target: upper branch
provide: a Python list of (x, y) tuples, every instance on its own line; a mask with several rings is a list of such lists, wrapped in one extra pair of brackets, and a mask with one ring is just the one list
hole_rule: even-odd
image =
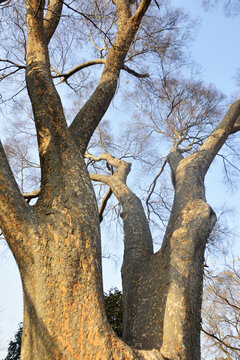
[(2, 145), (0, 141), (0, 205), (0, 226), (3, 233), (7, 240), (8, 238), (9, 244), (13, 250), (14, 246), (18, 246), (16, 242), (24, 228), (30, 225), (31, 213), (30, 209), (24, 200), (21, 194), (17, 184), (11, 170)]
[(76, 116), (71, 125), (70, 129), (82, 153), (84, 153), (88, 143), (93, 133), (107, 110), (111, 102), (116, 91), (120, 71), (123, 67), (125, 59), (135, 35), (139, 27), (141, 20), (149, 5), (151, 0), (143, 0), (135, 15), (131, 17), (131, 14), (129, 4), (127, 5), (127, 1), (115, 0), (118, 14), (118, 28), (115, 40), (108, 53), (102, 75), (98, 84), (93, 94)]
[[(27, 17), (27, 39), (26, 62), (26, 82), (29, 95), (32, 105), (38, 139), (40, 160), (42, 171), (42, 181), (46, 183), (56, 166), (51, 166), (51, 163), (55, 164), (60, 162), (64, 146), (66, 140), (67, 126), (60, 98), (53, 83), (50, 70), (50, 64), (47, 43), (45, 37), (43, 14), (44, 5), (44, 1), (34, 0), (28, 0), (26, 3)], [(56, 2), (50, 2), (50, 6), (57, 5)], [(43, 189), (47, 190), (43, 185)]]
[(219, 124), (205, 141), (197, 152), (195, 158), (199, 163), (205, 175), (213, 160), (218, 152), (225, 142), (228, 136), (233, 133), (234, 125), (238, 125), (237, 122), (239, 118), (240, 114), (240, 97), (230, 106), (228, 111), (221, 122)]
[(49, 2), (46, 14), (44, 18), (44, 29), (45, 39), (47, 44), (49, 43), (57, 27), (61, 17), (61, 15), (63, 4), (63, 0), (49, 0)]
[(236, 133), (236, 132), (240, 131), (240, 115), (237, 120), (231, 130), (231, 134)]
[(118, 169), (113, 174), (109, 176), (98, 174), (90, 174), (90, 178), (93, 180), (102, 182), (110, 186), (111, 190), (119, 201), (123, 209), (123, 214), (122, 216), (124, 224), (125, 244), (125, 251), (127, 250), (135, 248), (147, 250), (148, 252), (153, 253), (153, 245), (152, 238), (148, 223), (141, 201), (129, 188), (126, 183), (127, 177), (131, 168), (131, 164), (123, 160), (114, 158), (110, 153), (104, 153), (98, 156), (94, 156), (86, 152), (85, 157), (93, 159), (95, 161), (105, 160), (110, 165)]
[[(75, 67), (68, 72), (66, 73), (55, 75), (54, 74), (53, 78), (63, 78), (63, 81), (65, 81), (70, 77), (79, 71), (91, 66), (101, 64), (105, 64), (107, 60), (100, 58), (98, 59), (87, 61)], [(144, 78), (149, 77), (149, 74), (145, 73), (142, 74), (138, 73), (134, 70), (125, 65), (123, 65), (122, 70), (123, 70), (129, 73), (138, 78)]]
[[(99, 161), (103, 160), (107, 161), (108, 164), (118, 169), (117, 170), (112, 176), (107, 176), (96, 174), (98, 176), (104, 176), (105, 181), (103, 181), (107, 184), (109, 184), (109, 182), (105, 182), (108, 180), (105, 178), (117, 177), (122, 180), (125, 184), (128, 175), (131, 169), (131, 163), (115, 158), (110, 154), (108, 153), (103, 153), (98, 156), (94, 156), (90, 154), (87, 152), (85, 152), (85, 158), (89, 158), (94, 160), (95, 161)], [(92, 180), (102, 181), (102, 180), (97, 180), (96, 178)]]

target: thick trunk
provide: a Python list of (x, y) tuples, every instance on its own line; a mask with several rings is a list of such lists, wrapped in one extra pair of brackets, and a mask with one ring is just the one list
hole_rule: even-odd
[[(84, 229), (79, 230), (80, 224), (75, 224), (71, 213), (63, 210), (63, 214), (57, 217), (52, 216), (52, 221), (46, 220), (44, 225), (41, 229), (41, 237), (30, 240), (33, 255), (27, 273), (25, 269), (20, 269), (22, 277), (24, 297), (24, 318), (22, 354), (21, 359), (100, 359), (98, 354), (111, 347), (111, 339), (112, 335), (104, 315), (103, 303), (101, 295), (102, 291), (100, 260), (100, 255), (95, 244), (97, 239), (90, 238)], [(109, 332), (109, 339), (104, 335)], [(100, 235), (96, 229), (96, 237)]]
[(23, 285), (24, 299), (24, 318), (21, 355), (21, 360), (77, 360), (163, 360), (159, 352), (148, 352), (133, 350), (121, 341), (113, 332), (105, 316), (102, 293), (101, 267), (98, 252), (92, 244), (92, 239), (84, 231), (80, 234), (78, 225), (73, 222), (72, 215), (67, 212), (57, 218), (53, 217), (52, 221), (45, 221), (46, 226), (42, 226), (41, 237), (33, 237), (28, 240), (33, 254), (28, 267), (20, 268)]
[[(99, 241), (99, 233), (98, 216), (91, 213), (91, 203), (96, 201), (89, 196), (89, 202), (85, 213), (71, 201), (61, 203), (53, 210), (43, 214), (36, 204), (37, 222), (37, 231), (31, 237), (23, 240), (28, 244), (28, 253), (16, 256), (19, 266), (23, 285), (24, 301), (24, 318), (21, 360), (42, 360), (49, 359), (53, 360), (62, 359), (70, 360), (81, 359), (134, 359), (136, 355), (115, 336), (108, 323), (104, 312), (101, 271), (101, 257)], [(28, 258), (22, 266), (21, 256)]]

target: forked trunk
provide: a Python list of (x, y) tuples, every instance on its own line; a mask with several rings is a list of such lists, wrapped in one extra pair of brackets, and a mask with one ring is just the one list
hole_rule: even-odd
[[(142, 233), (142, 237), (138, 234), (141, 229), (148, 228), (147, 220), (143, 216), (144, 212), (141, 203), (136, 201), (136, 196), (129, 191), (127, 195), (118, 196), (123, 206), (123, 215), (125, 238), (124, 260), (122, 270), (124, 302), (124, 339), (128, 344), (141, 349), (158, 349), (163, 356), (169, 359), (200, 360), (200, 340), (202, 289), (204, 261), (204, 251), (208, 237), (216, 220), (215, 214), (205, 200), (204, 187), (201, 172), (180, 156), (174, 169), (174, 155), (170, 155), (169, 162), (173, 167), (176, 180), (175, 198), (167, 230), (160, 250), (154, 255), (149, 244), (149, 229)], [(145, 234), (145, 246), (142, 238)], [(138, 210), (134, 208), (134, 203)]]

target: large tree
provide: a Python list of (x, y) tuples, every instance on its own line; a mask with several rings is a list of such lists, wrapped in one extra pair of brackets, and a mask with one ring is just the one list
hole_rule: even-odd
[[(184, 135), (170, 126), (173, 135), (173, 146), (167, 158), (172, 173), (175, 194), (171, 214), (161, 249), (154, 254), (151, 232), (141, 202), (125, 183), (131, 164), (115, 158), (106, 152), (95, 160), (102, 159), (118, 171), (108, 176), (90, 174), (93, 179), (106, 183), (118, 199), (123, 209), (122, 218), (124, 223), (125, 239), (124, 259), (122, 269), (124, 306), (124, 320), (123, 341), (116, 336), (108, 323), (104, 308), (101, 268), (101, 245), (97, 204), (91, 181), (84, 159), (84, 154), (94, 131), (103, 117), (116, 92), (120, 71), (125, 70), (138, 77), (146, 76), (126, 67), (125, 60), (132, 60), (138, 54), (143, 54), (150, 35), (159, 34), (156, 23), (148, 22), (141, 38), (138, 33), (141, 22), (150, 4), (150, 0), (144, 0), (138, 5), (126, 0), (103, 1), (90, 3), (98, 13), (95, 19), (85, 3), (75, 1), (70, 3), (59, 0), (26, 0), (26, 25), (27, 41), (23, 45), (25, 54), (19, 63), (10, 59), (1, 60), (5, 65), (2, 80), (18, 71), (25, 70), (27, 91), (30, 98), (37, 135), (41, 170), (41, 191), (23, 196), (16, 182), (2, 145), (0, 149), (0, 219), (1, 229), (18, 265), (23, 285), (24, 303), (24, 315), (21, 359), (173, 359), (200, 359), (201, 302), (204, 255), (207, 240), (216, 220), (215, 213), (205, 200), (204, 178), (212, 161), (230, 134), (239, 130), (240, 100), (236, 100), (229, 108), (224, 118), (208, 137), (196, 150), (185, 156)], [(99, 33), (104, 40), (105, 46), (99, 49), (101, 57), (95, 61), (83, 64), (67, 73), (53, 74), (50, 56), (55, 55), (50, 43), (59, 25), (64, 4), (69, 12), (64, 15), (68, 21), (75, 2), (75, 15), (81, 16), (91, 24), (90, 34)], [(104, 65), (100, 79), (93, 93), (77, 113), (69, 126), (53, 78), (60, 77), (66, 80), (78, 70), (96, 63)], [(171, 37), (165, 36), (163, 48), (152, 40), (155, 50), (161, 55), (166, 52)], [(25, 35), (22, 15), (16, 2), (14, 10), (17, 14), (18, 28)], [(25, 199), (38, 195), (36, 205), (30, 206)], [(174, 15), (163, 30), (174, 28)], [(61, 49), (61, 36), (56, 43)], [(22, 45), (18, 41), (16, 32), (16, 45)], [(7, 2), (9, 12), (12, 4)], [(10, 55), (6, 45), (3, 49)], [(21, 63), (26, 55), (26, 64)]]

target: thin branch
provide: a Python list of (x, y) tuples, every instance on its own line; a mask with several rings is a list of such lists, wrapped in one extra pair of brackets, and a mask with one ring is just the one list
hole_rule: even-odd
[(50, 0), (48, 6), (46, 14), (44, 18), (44, 31), (45, 37), (47, 44), (49, 43), (59, 23), (61, 16), (62, 9), (63, 5), (63, 1), (61, 0)]
[(103, 150), (107, 153), (108, 153), (108, 152), (104, 145), (102, 137), (101, 131), (98, 125), (97, 129), (99, 136), (100, 144)]
[(79, 11), (72, 7), (68, 4), (64, 2), (63, 3), (64, 5), (71, 10), (80, 15), (83, 17), (93, 25), (99, 32), (100, 33), (102, 33), (108, 40), (111, 45), (112, 45), (112, 42), (108, 35), (101, 29), (97, 26), (91, 18), (85, 14)]
[(222, 344), (226, 347), (232, 350), (235, 350), (240, 351), (240, 347), (234, 347), (228, 344), (227, 344), (217, 336), (214, 334), (212, 334), (202, 328), (201, 330), (207, 335), (208, 335), (208, 336), (213, 338)]
[[(66, 81), (69, 77), (73, 75), (79, 71), (91, 66), (101, 64), (105, 64), (107, 60), (100, 58), (99, 59), (91, 60), (83, 63), (75, 67), (69, 71), (69, 72), (52, 76), (54, 78), (63, 78), (62, 82)], [(123, 70), (134, 76), (138, 78), (144, 78), (149, 77), (149, 74), (146, 73), (144, 74), (137, 73), (135, 70), (131, 69), (125, 65), (123, 65), (122, 70)]]
[(100, 206), (99, 211), (99, 219), (100, 223), (102, 222), (103, 218), (103, 213), (106, 207), (108, 201), (113, 193), (110, 187), (109, 186), (108, 190), (105, 195)]
[(24, 69), (27, 67), (24, 65), (22, 65), (14, 62), (8, 59), (0, 59), (0, 62), (3, 62), (8, 63), (19, 68), (20, 69)]
[(73, 75), (77, 72), (84, 69), (85, 68), (98, 64), (105, 64), (105, 59), (104, 59), (98, 58), (100, 59), (91, 60), (77, 66), (68, 72), (64, 74), (62, 74), (54, 75), (53, 78), (63, 78), (63, 82), (67, 80), (69, 77)]
[(166, 164), (167, 164), (167, 159), (165, 159), (163, 163), (161, 168), (158, 173), (155, 177), (148, 190), (149, 193), (147, 199), (146, 198), (147, 213), (149, 219), (150, 214), (149, 203), (152, 193), (153, 193), (158, 179), (162, 173), (164, 169)]
[[(1, 6), (5, 6), (9, 4), (11, 0), (0, 0), (0, 4), (2, 4), (3, 5), (0, 5)], [(6, 3), (4, 4), (1, 3)]]
[(138, 78), (145, 78), (149, 77), (149, 74), (147, 73), (144, 74), (138, 73), (134, 70), (129, 68), (128, 66), (124, 65), (123, 64), (122, 70), (123, 70), (134, 76)]

